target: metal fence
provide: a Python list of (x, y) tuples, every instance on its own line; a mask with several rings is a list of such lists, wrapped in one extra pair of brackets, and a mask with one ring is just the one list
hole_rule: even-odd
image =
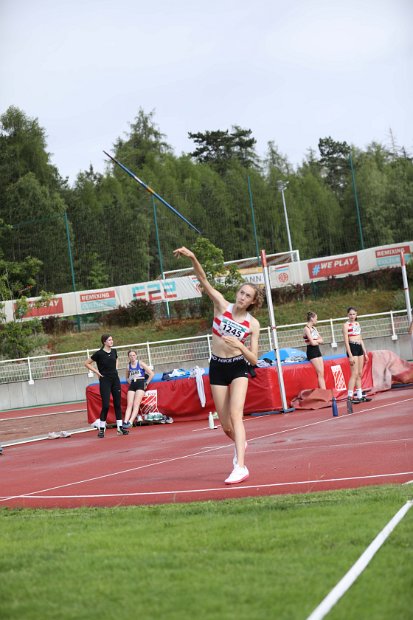
[[(209, 359), (211, 352), (211, 335), (205, 335), (188, 338), (131, 344), (117, 347), (120, 367), (127, 367), (127, 351), (132, 348), (137, 351), (138, 358), (145, 361), (156, 370), (169, 366), (173, 368), (204, 363)], [(36, 380), (89, 373), (84, 365), (92, 352), (88, 350), (0, 361), (0, 384), (28, 381), (31, 385)], [(358, 318), (362, 321), (364, 339), (383, 337), (389, 337), (393, 340), (397, 340), (399, 335), (407, 334), (408, 322), (406, 310), (376, 314), (362, 315)], [(326, 345), (330, 344), (334, 351), (343, 340), (342, 327), (346, 317), (318, 321), (317, 328)], [(303, 328), (305, 323), (277, 326), (279, 348), (303, 348)], [(272, 349), (270, 327), (261, 329), (259, 348), (259, 356)]]

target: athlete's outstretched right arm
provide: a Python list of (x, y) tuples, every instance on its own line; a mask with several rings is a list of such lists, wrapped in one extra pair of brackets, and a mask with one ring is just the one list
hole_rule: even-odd
[(209, 282), (202, 266), (192, 251), (185, 247), (182, 247), (174, 250), (175, 257), (184, 256), (190, 259), (192, 263), (194, 271), (203, 289), (217, 307), (222, 307), (220, 306), (226, 307), (227, 303), (221, 293), (214, 288)]

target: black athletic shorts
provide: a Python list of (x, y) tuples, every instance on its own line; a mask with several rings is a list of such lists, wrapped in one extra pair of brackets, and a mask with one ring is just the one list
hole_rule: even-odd
[[(349, 342), (349, 346), (351, 351), (352, 356), (364, 356), (364, 352), (361, 343), (351, 342)], [(347, 356), (348, 358), (348, 354), (347, 352)]]
[(132, 391), (135, 392), (139, 390), (140, 390), (144, 391), (145, 387), (145, 380), (143, 379), (137, 379), (139, 380), (132, 381), (129, 386), (128, 391)]
[(249, 374), (248, 373), (247, 362), (243, 356), (239, 356), (231, 358), (221, 358), (214, 355), (211, 355), (209, 370), (209, 379), (210, 385), (220, 385), (227, 386), (231, 384), (233, 380), (240, 377), (244, 377), (248, 378)]
[(322, 357), (322, 354), (320, 350), (319, 345), (307, 345), (307, 359), (309, 360), (317, 358)]

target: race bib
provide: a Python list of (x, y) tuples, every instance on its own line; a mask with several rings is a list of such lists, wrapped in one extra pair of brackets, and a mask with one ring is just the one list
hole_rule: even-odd
[(248, 332), (248, 328), (226, 317), (224, 317), (221, 322), (220, 327), (220, 331), (222, 335), (233, 336), (241, 341), (245, 337)]

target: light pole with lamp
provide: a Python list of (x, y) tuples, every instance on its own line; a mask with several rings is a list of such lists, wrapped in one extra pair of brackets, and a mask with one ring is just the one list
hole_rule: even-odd
[(286, 224), (287, 234), (288, 238), (289, 250), (292, 256), (293, 251), (290, 232), (289, 225), (287, 210), (286, 205), (284, 194), (285, 189), (287, 188), (288, 182), (289, 181), (285, 181), (279, 180), (277, 183), (278, 191), (281, 192), (283, 205)]

